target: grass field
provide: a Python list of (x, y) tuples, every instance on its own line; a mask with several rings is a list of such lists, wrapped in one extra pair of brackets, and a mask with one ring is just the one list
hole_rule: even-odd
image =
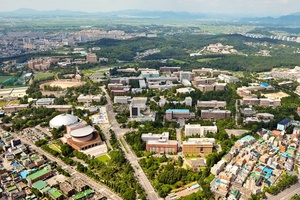
[(0, 76), (0, 83), (5, 82), (3, 81), (7, 80), (13, 76)]
[(196, 61), (201, 62), (207, 62), (217, 60), (221, 58), (202, 58), (204, 59), (199, 59)]
[(18, 100), (14, 100), (9, 102), (11, 103), (9, 104), (19, 104), (21, 102)]
[(61, 153), (61, 149), (59, 145), (55, 144), (50, 144), (49, 147), (50, 148), (53, 150), (58, 152)]
[(173, 59), (171, 60), (170, 61), (170, 62), (178, 64), (185, 64), (185, 62), (180, 60)]
[(96, 72), (95, 71), (90, 69), (87, 69), (82, 71), (84, 75), (92, 74)]
[(105, 163), (110, 160), (110, 159), (106, 153), (105, 155), (104, 155), (97, 157), (97, 160), (99, 160)]
[(1, 107), (5, 106), (7, 102), (5, 101), (0, 101), (0, 107)]
[(35, 79), (37, 80), (44, 79), (50, 77), (54, 75), (53, 73), (38, 73), (40, 74), (35, 74)]

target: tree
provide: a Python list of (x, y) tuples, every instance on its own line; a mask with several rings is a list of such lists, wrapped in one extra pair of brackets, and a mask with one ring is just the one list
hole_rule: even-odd
[(61, 147), (62, 155), (66, 157), (68, 157), (72, 156), (73, 150), (73, 148), (67, 144), (63, 144)]
[(179, 156), (178, 159), (178, 166), (182, 167), (183, 165), (183, 160), (181, 156)]

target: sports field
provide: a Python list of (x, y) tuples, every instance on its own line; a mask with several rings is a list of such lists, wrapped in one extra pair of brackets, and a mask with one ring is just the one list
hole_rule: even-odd
[(55, 74), (51, 73), (37, 73), (39, 74), (35, 74), (35, 79), (38, 80), (47, 79), (45, 78), (51, 77)]
[(53, 87), (56, 86), (60, 87), (64, 89), (71, 87), (77, 87), (82, 85), (86, 83), (85, 82), (77, 81), (69, 81), (65, 80), (67, 81), (51, 81), (40, 85), (40, 86), (42, 89), (44, 85), (49, 85)]
[(283, 92), (278, 92), (276, 93), (262, 94), (265, 96), (269, 98), (280, 99), (284, 97), (286, 97), (291, 96)]

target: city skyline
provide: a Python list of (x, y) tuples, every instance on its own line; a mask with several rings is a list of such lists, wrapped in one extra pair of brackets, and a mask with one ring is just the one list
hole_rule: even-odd
[(38, 0), (24, 0), (26, 1), (12, 0), (8, 1), (4, 0), (0, 0), (1, 5), (0, 12), (13, 11), (22, 8), (28, 8), (43, 11), (54, 10), (58, 9), (63, 10), (67, 10), (89, 12), (106, 12), (124, 10), (132, 9), (149, 10), (174, 11), (184, 11), (198, 13), (215, 13), (237, 15), (270, 16), (278, 16), (298, 12), (300, 9), (300, 2), (296, 0), (218, 0), (150, 0), (100, 0), (102, 1), (94, 0), (89, 0), (85, 1), (81, 0), (67, 0), (63, 1), (55, 0), (46, 0), (42, 1)]

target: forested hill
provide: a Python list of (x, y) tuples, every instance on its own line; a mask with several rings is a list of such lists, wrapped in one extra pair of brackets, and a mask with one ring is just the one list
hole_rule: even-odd
[[(161, 64), (161, 60), (168, 59), (167, 65), (181, 65), (183, 68), (190, 69), (202, 67), (209, 67), (230, 70), (253, 71), (267, 71), (274, 67), (293, 67), (300, 64), (300, 55), (295, 53), (300, 46), (298, 43), (267, 39), (268, 38), (260, 39), (251, 38), (236, 34), (228, 35), (206, 35), (184, 34), (178, 34), (170, 36), (163, 36), (155, 38), (149, 38), (143, 37), (126, 40), (122, 40), (104, 39), (80, 45), (83, 47), (101, 46), (101, 50), (96, 52), (100, 57), (108, 57), (111, 63), (115, 63), (119, 60), (127, 62), (131, 62), (135, 61), (135, 56), (139, 53), (143, 52), (147, 50), (156, 48), (160, 50), (160, 52), (142, 58), (141, 62), (156, 61)], [(190, 57), (190, 53), (198, 51), (210, 44), (219, 43), (232, 46), (240, 53), (224, 55), (217, 54), (203, 55), (194, 57)], [(262, 50), (266, 50), (270, 51), (270, 56), (261, 56), (256, 54)], [(142, 63), (147, 67), (151, 67), (153, 63), (149, 64)], [(249, 45), (249, 43), (254, 44), (256, 45)]]

